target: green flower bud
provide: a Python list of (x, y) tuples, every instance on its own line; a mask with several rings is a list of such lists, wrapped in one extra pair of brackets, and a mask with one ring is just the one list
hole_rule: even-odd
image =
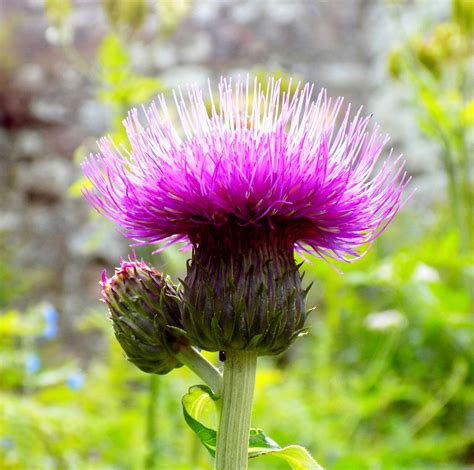
[(102, 278), (102, 289), (103, 297), (109, 308), (109, 317), (113, 324), (115, 335), (123, 349), (128, 360), (144, 372), (160, 374), (164, 374), (182, 365), (175, 356), (181, 346), (188, 344), (186, 340), (169, 327), (181, 328), (180, 312), (181, 294), (168, 278), (142, 261), (132, 260), (126, 262), (122, 262), (112, 278), (108, 279), (104, 271)]
[(252, 229), (236, 228), (232, 235), (214, 230), (194, 242), (193, 256), (188, 265), (187, 277), (184, 283), (184, 296), (183, 325), (188, 335), (197, 346), (208, 351), (233, 350), (256, 350), (261, 356), (282, 353), (302, 331), (306, 316), (304, 305), (306, 293), (301, 286), (301, 276), (295, 263), (293, 244), (280, 234), (276, 236), (272, 231), (259, 231)]

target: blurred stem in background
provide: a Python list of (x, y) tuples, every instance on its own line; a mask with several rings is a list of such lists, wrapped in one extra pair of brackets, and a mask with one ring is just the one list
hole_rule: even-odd
[(159, 460), (159, 439), (157, 430), (158, 418), (158, 401), (160, 384), (159, 383), (159, 376), (150, 373), (149, 380), (149, 391), (146, 421), (146, 425), (147, 451), (148, 453), (145, 460), (144, 469), (151, 470), (158, 468), (157, 464)]
[(473, 178), (474, 157), (473, 150), (474, 101), (472, 97), (472, 77), (469, 72), (473, 57), (474, 3), (470, 0), (451, 0), (451, 20), (438, 23), (426, 35), (418, 34), (412, 37), (390, 54), (388, 66), (392, 76), (408, 85), (418, 112), (419, 127), (424, 134), (439, 145), (442, 164), (447, 178), (450, 213), (447, 217), (452, 218), (459, 231), (460, 239), (460, 253), (465, 254), (474, 248), (473, 241), (473, 205), (474, 201)]

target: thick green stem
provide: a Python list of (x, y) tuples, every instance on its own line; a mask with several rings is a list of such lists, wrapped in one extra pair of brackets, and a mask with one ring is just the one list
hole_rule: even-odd
[(225, 351), (224, 380), (222, 396), (222, 407), (217, 437), (216, 463), (215, 470), (246, 470), (248, 466), (248, 447), (253, 398), (255, 385), (257, 358), (257, 351)]
[(215, 395), (220, 396), (222, 391), (222, 375), (217, 368), (210, 363), (195, 347), (183, 346), (180, 349), (176, 355), (177, 359), (190, 369), (203, 380), (211, 388)]

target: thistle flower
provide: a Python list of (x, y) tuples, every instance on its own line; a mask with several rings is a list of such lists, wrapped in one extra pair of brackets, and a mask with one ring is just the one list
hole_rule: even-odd
[(380, 235), (401, 207), (401, 194), (408, 182), (401, 157), (392, 159), (392, 152), (378, 165), (389, 136), (380, 136), (377, 124), (369, 130), (369, 117), (363, 117), (360, 110), (351, 118), (350, 106), (342, 112), (343, 98), (332, 100), (323, 89), (315, 99), (313, 84), (300, 85), (292, 95), (280, 91), (280, 82), (270, 78), (265, 90), (257, 80), (252, 84), (222, 79), (218, 88), (218, 104), (210, 93), (210, 112), (201, 90), (195, 85), (173, 94), (180, 125), (175, 127), (163, 95), (143, 112), (147, 125), (141, 125), (138, 110), (132, 110), (124, 121), (131, 146), (131, 152), (119, 148), (108, 138), (99, 142), (101, 153), (90, 157), (82, 166), (92, 188), (84, 190), (85, 196), (99, 212), (116, 222), (123, 234), (139, 244), (186, 242), (194, 248), (184, 287), (183, 325), (197, 346), (207, 350), (256, 349), (261, 355), (281, 352), (301, 330), (305, 322), (304, 294), (294, 257), (294, 250), (349, 261), (360, 256), (365, 247)]
[(134, 259), (130, 261), (123, 261), (112, 278), (108, 279), (104, 271), (102, 279), (102, 290), (103, 298), (109, 308), (109, 317), (113, 324), (115, 335), (126, 355), (128, 360), (145, 372), (161, 374), (165, 374), (173, 369), (182, 365), (175, 357), (181, 344), (188, 342), (178, 337), (169, 327), (181, 327), (180, 316), (180, 293), (172, 283), (160, 273), (145, 263)]

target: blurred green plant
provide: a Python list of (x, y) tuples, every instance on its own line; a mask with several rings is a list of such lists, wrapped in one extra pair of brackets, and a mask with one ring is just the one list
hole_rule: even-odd
[(157, 17), (160, 28), (161, 34), (167, 36), (174, 32), (189, 12), (190, 12), (192, 4), (192, 0), (176, 0), (172, 1), (166, 0), (157, 0), (156, 4), (157, 6)]
[[(70, 20), (74, 7), (69, 1), (48, 0), (45, 5), (46, 16), (58, 37), (58, 44), (62, 47), (66, 57), (93, 83), (97, 100), (110, 110), (110, 135), (116, 141), (128, 148), (128, 140), (122, 122), (129, 109), (148, 101), (157, 94), (166, 90), (161, 80), (157, 77), (146, 76), (137, 72), (132, 65), (130, 52), (133, 40), (140, 30), (151, 9), (149, 3), (143, 0), (102, 0), (101, 4), (108, 21), (109, 31), (102, 39), (97, 48), (96, 59), (92, 66), (80, 54), (74, 46), (72, 26)], [(88, 140), (75, 151), (75, 160), (79, 162), (92, 150)], [(71, 185), (70, 194), (76, 197), (80, 196), (80, 188), (87, 182), (82, 178)], [(173, 17), (173, 28), (177, 27), (187, 10), (180, 9)], [(166, 34), (171, 33), (172, 29), (166, 28)], [(161, 8), (158, 1), (157, 10)], [(166, 35), (163, 29), (161, 36)]]
[(68, 19), (73, 10), (73, 6), (70, 0), (46, 0), (44, 5), (45, 11), (46, 16), (49, 22), (53, 25), (59, 27)]
[[(299, 441), (330, 470), (471, 468), (474, 461), (474, 310), (466, 287), (474, 283), (474, 273), (469, 235), (472, 229), (472, 133), (474, 106), (469, 94), (468, 64), (472, 57), (473, 4), (467, 0), (455, 0), (452, 5), (452, 20), (433, 27), (427, 34), (415, 36), (389, 57), (390, 72), (410, 88), (419, 116), (420, 129), (443, 149), (442, 159), (449, 182), (451, 210), (413, 245), (404, 226), (392, 231), (357, 265), (342, 268), (344, 276), (317, 260), (306, 268), (308, 280), (316, 280), (311, 303), (317, 305), (308, 337), (282, 358), (263, 358), (257, 381), (254, 423), (265, 423), (266, 431), (283, 446)], [(181, 393), (192, 385), (195, 379), (183, 368), (173, 372), (173, 380), (144, 376), (125, 361), (102, 312), (92, 312), (78, 323), (77, 336), (100, 338), (98, 354), (81, 365), (66, 356), (51, 331), (51, 318), (44, 313), (48, 306), (37, 306), (25, 312), (6, 308), (32, 284), (28, 276), (18, 272), (3, 255), (0, 260), (0, 468), (20, 470), (32, 468), (75, 469), (211, 469), (211, 459), (190, 430), (186, 429), (176, 411)], [(124, 1), (103, 3), (111, 28), (98, 49), (96, 64), (86, 66), (92, 72), (97, 99), (108, 105), (112, 115), (111, 132), (127, 146), (120, 122), (128, 108), (146, 101), (163, 88), (160, 80), (136, 74), (131, 64), (128, 39), (143, 25), (143, 3), (133, 12)], [(163, 2), (158, 10), (165, 33), (178, 26), (189, 10), (189, 2)], [(71, 16), (70, 2), (47, 1), (46, 8), (53, 28)], [(251, 461), (251, 469), (286, 469), (288, 465), (269, 455), (267, 462)], [(169, 272), (181, 264), (182, 253), (167, 249), (162, 260)], [(168, 20), (166, 8), (175, 8)]]
[[(187, 463), (193, 458), (197, 466), (201, 460), (204, 468), (208, 468), (205, 455), (193, 457), (192, 434), (186, 431), (177, 433), (179, 417), (173, 411), (179, 407), (179, 392), (192, 384), (191, 374), (183, 370), (175, 375), (173, 382), (164, 387), (159, 386), (161, 378), (153, 376), (154, 393), (149, 393), (149, 378), (139, 372), (125, 361), (119, 345), (112, 339), (109, 326), (104, 316), (93, 312), (78, 325), (78, 335), (99, 334), (102, 338), (103, 348), (101, 356), (91, 362), (85, 371), (73, 359), (58, 353), (59, 343), (50, 335), (44, 336), (48, 322), (44, 312), (48, 306), (38, 306), (25, 313), (10, 310), (0, 313), (0, 424), (0, 469), (29, 469), (33, 461), (36, 468), (79, 469), (102, 468), (188, 468)], [(153, 455), (150, 455), (150, 439), (154, 442)], [(158, 442), (153, 428), (159, 427)], [(152, 424), (147, 418), (152, 417)]]
[(33, 289), (37, 288), (49, 276), (44, 271), (37, 268), (29, 270), (25, 276), (14, 263), (14, 255), (19, 248), (17, 243), (11, 241), (4, 233), (0, 232), (0, 312), (4, 309), (8, 308), (15, 301), (19, 300), (24, 295)]
[[(357, 267), (346, 268), (344, 277), (315, 260), (306, 273), (319, 280), (313, 300), (321, 311), (313, 319), (310, 336), (297, 348), (298, 361), (278, 362), (266, 357), (257, 380), (254, 422), (265, 422), (267, 431), (280, 443), (300, 442), (321, 459), (325, 467), (334, 469), (411, 468), (461, 468), (472, 459), (471, 449), (474, 442), (474, 354), (472, 348), (474, 322), (459, 278), (469, 266), (469, 259), (456, 257), (459, 241), (456, 233), (452, 232), (442, 239), (435, 232), (414, 252), (411, 247), (381, 258), (374, 252)], [(112, 340), (105, 317), (93, 312), (78, 325), (78, 335), (101, 334), (102, 353), (89, 364), (80, 383), (68, 380), (78, 369), (74, 361), (58, 358), (54, 339), (40, 339), (46, 328), (43, 306), (24, 314), (11, 311), (0, 314), (1, 396), (0, 467), (8, 469), (25, 469), (32, 460), (45, 468), (143, 468), (190, 469), (189, 462), (194, 462), (194, 468), (211, 469), (211, 461), (190, 432), (182, 428), (175, 412), (181, 391), (191, 385), (194, 380), (184, 368), (174, 371), (172, 380), (161, 386), (163, 378), (153, 377), (153, 394), (149, 392), (149, 379), (126, 363), (117, 344)], [(285, 469), (287, 465), (269, 456), (267, 463), (251, 461), (251, 469)], [(268, 407), (268, 399), (286, 406)], [(151, 438), (154, 444), (152, 459), (149, 444)], [(154, 428), (160, 429), (157, 441)]]
[(99, 101), (108, 105), (112, 115), (111, 135), (114, 140), (128, 146), (128, 140), (122, 122), (130, 108), (148, 101), (159, 92), (166, 90), (159, 78), (142, 76), (133, 72), (130, 61), (130, 54), (126, 47), (122, 38), (113, 32), (105, 36), (99, 46), (97, 55), (99, 86), (97, 90), (97, 96)]
[(114, 30), (123, 30), (127, 33), (133, 33), (139, 29), (143, 24), (146, 18), (148, 7), (146, 0), (134, 0), (133, 2), (124, 0), (101, 0), (102, 6), (107, 16), (109, 23)]
[(450, 464), (450, 468), (462, 468), (462, 462), (471, 462), (474, 439), (474, 352), (472, 348), (474, 337), (474, 320), (469, 300), (462, 280), (465, 275), (474, 283), (470, 256), (459, 256), (459, 235), (453, 230), (443, 236), (433, 231), (417, 249), (406, 247), (391, 255), (379, 257), (376, 250), (357, 266), (344, 267), (345, 275), (329, 272), (316, 259), (312, 268), (306, 268), (311, 278), (318, 279), (316, 303), (325, 314), (315, 317), (311, 330), (314, 339), (300, 353), (301, 359), (293, 365), (304, 384), (303, 396), (311, 396), (317, 407), (302, 397), (302, 406), (314, 424), (314, 439), (307, 447), (317, 455), (326, 454), (330, 468), (370, 468), (378, 464), (383, 468), (407, 468), (418, 462), (422, 469)]
[(408, 85), (414, 106), (417, 110), (420, 130), (440, 147), (443, 166), (447, 176), (451, 215), (461, 235), (460, 248), (464, 253), (474, 248), (474, 121), (474, 101), (472, 97), (472, 61), (474, 57), (473, 39), (474, 11), (474, 3), (470, 0), (451, 0), (452, 11), (451, 19), (434, 25), (428, 33), (414, 35), (408, 41), (392, 51), (388, 58), (388, 67), (392, 76)]

